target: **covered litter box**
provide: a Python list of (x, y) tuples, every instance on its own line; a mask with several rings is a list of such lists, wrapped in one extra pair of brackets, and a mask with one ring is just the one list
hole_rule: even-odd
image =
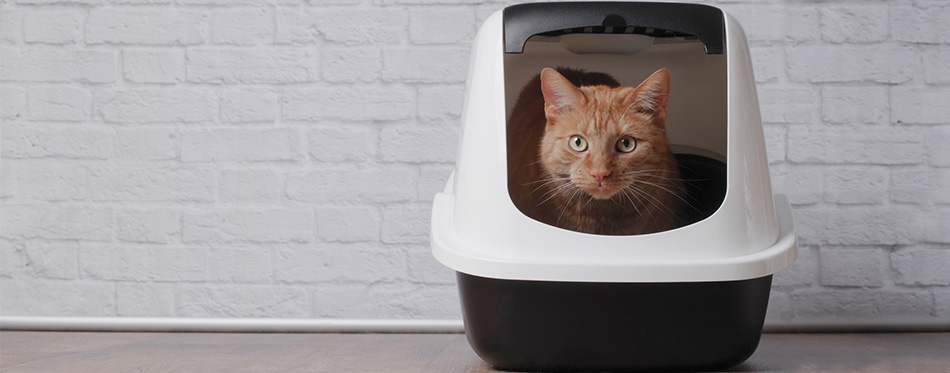
[[(741, 363), (755, 351), (761, 334), (773, 273), (788, 267), (796, 258), (796, 240), (789, 204), (782, 196), (772, 196), (761, 123), (746, 38), (737, 23), (717, 7), (691, 4), (606, 2), (602, 3), (536, 3), (511, 6), (488, 17), (475, 38), (462, 118), (463, 125), (455, 171), (433, 202), (431, 241), (435, 258), (456, 271), (468, 340), (478, 355), (493, 366), (506, 370), (585, 371), (675, 370), (716, 369)], [(509, 154), (516, 146), (537, 146), (529, 142), (511, 140), (506, 130), (508, 116), (522, 87), (546, 66), (561, 66), (608, 73), (625, 85), (634, 86), (658, 68), (667, 67), (673, 77), (665, 128), (684, 179), (691, 180), (690, 195), (698, 208), (689, 224), (674, 229), (641, 235), (602, 235), (582, 233), (545, 224), (522, 213), (509, 196)]]

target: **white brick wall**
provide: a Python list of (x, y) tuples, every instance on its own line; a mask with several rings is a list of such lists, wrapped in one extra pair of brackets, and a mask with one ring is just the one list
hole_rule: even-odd
[[(427, 241), (431, 197), (442, 188), (453, 164), (470, 43), (480, 21), (510, 1), (493, 0), (0, 0), (0, 117), (3, 121), (0, 156), (0, 313), (8, 315), (457, 318), (459, 313), (453, 273), (432, 259)], [(874, 1), (714, 0), (740, 19), (750, 39), (775, 191), (787, 193), (794, 206), (802, 246), (798, 263), (775, 276), (770, 317), (792, 318), (900, 316), (950, 318), (950, 92), (950, 3), (939, 1)]]

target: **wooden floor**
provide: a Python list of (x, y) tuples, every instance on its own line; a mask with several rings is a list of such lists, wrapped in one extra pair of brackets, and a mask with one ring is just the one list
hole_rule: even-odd
[[(232, 334), (210, 333), (102, 333), (80, 332), (0, 332), (0, 372), (254, 372), (494, 372), (474, 354), (462, 334)], [(756, 353), (746, 362), (728, 371), (737, 372), (950, 372), (950, 333), (923, 333), (919, 334), (765, 334)]]

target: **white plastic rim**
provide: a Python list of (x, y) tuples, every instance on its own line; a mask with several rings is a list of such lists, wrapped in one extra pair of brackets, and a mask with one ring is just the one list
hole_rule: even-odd
[(775, 195), (777, 217), (781, 233), (777, 241), (769, 247), (754, 254), (731, 258), (696, 260), (689, 259), (611, 263), (582, 261), (570, 262), (553, 262), (540, 260), (526, 261), (517, 261), (483, 255), (484, 250), (467, 245), (453, 234), (453, 201), (450, 194), (441, 193), (436, 196), (432, 213), (433, 226), (431, 240), (434, 255), (443, 264), (459, 272), (482, 277), (511, 280), (630, 283), (709, 282), (746, 280), (768, 276), (791, 265), (797, 257), (797, 243), (790, 205), (784, 195)]

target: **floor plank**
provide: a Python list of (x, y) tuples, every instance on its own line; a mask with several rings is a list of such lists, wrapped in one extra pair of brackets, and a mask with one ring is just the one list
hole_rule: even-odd
[[(81, 372), (162, 372), (175, 371), (194, 372), (227, 371), (279, 372), (407, 372), (487, 373), (496, 371), (476, 357), (463, 334), (305, 334), (159, 333), (13, 332), (0, 332), (0, 372), (47, 372), (58, 371)], [(950, 333), (895, 334), (765, 334), (756, 353), (746, 362), (728, 371), (736, 372), (950, 372)]]

